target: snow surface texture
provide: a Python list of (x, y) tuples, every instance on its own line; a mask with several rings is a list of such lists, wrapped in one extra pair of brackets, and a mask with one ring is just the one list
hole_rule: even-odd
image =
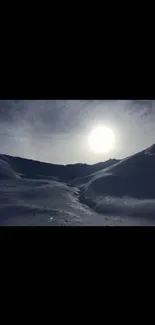
[(153, 146), (137, 154), (120, 161), (110, 160), (106, 162), (93, 165), (79, 164), (65, 166), (59, 165), (48, 164), (10, 156), (0, 155), (0, 225), (42, 225), (59, 226), (102, 225), (155, 225), (155, 144)]

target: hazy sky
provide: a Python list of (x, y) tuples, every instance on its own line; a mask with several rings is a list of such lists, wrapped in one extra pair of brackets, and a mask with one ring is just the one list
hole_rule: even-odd
[[(127, 100), (50, 100), (0, 100), (0, 153), (1, 153), (55, 163), (65, 164), (78, 162), (93, 163), (106, 160), (110, 158), (123, 158), (139, 151), (155, 143), (155, 101), (150, 100), (139, 100), (135, 101)], [(109, 127), (114, 131), (116, 138), (116, 143), (114, 149), (108, 153), (104, 154), (95, 154), (90, 151), (88, 144), (88, 137), (90, 130), (98, 124), (103, 124)]]

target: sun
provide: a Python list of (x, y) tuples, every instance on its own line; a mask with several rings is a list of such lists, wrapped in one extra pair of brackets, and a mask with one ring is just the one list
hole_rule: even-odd
[(113, 148), (115, 141), (115, 135), (113, 131), (109, 127), (103, 126), (98, 126), (92, 130), (88, 137), (88, 141), (90, 149), (95, 153), (104, 153), (108, 152)]

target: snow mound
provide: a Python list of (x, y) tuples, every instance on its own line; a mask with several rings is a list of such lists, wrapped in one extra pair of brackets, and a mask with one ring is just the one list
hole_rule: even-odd
[(9, 179), (20, 179), (20, 176), (12, 169), (11, 164), (8, 158), (2, 155), (0, 155), (0, 180)]

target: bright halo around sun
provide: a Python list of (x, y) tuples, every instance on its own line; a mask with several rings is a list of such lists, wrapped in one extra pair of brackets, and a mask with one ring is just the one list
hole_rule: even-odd
[(108, 152), (113, 148), (115, 141), (115, 135), (113, 131), (109, 128), (105, 126), (99, 126), (95, 128), (94, 128), (90, 134), (88, 138), (88, 142), (91, 150), (95, 153), (104, 153)]

